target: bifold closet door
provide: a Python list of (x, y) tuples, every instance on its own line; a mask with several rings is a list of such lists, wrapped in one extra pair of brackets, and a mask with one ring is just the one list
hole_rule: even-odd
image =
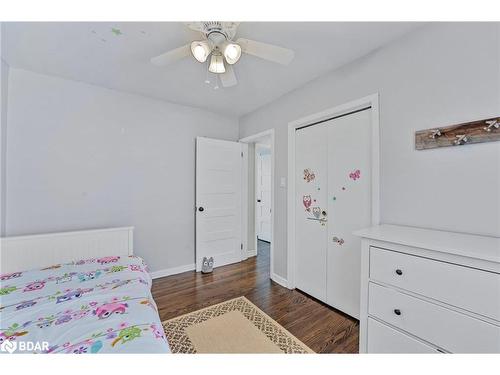
[(328, 240), (327, 265), (327, 303), (351, 316), (359, 318), (360, 288), (360, 269), (361, 245), (359, 237), (351, 235), (353, 231), (371, 225), (372, 201), (371, 196), (372, 140), (371, 109), (366, 110), (328, 121)]
[(367, 109), (304, 128), (296, 130), (296, 163), (295, 178), (296, 196), (295, 217), (296, 287), (301, 290), (354, 317), (359, 318), (360, 280), (360, 240), (352, 235), (353, 231), (371, 225), (372, 204), (371, 200), (372, 148), (371, 110)]
[(327, 228), (326, 224), (327, 214), (326, 210), (327, 204), (327, 142), (328, 128), (321, 124), (296, 130), (296, 147), (295, 176), (296, 196), (295, 219), (296, 277), (296, 287), (301, 290), (322, 301), (326, 301), (327, 295), (327, 266), (326, 262), (327, 256)]

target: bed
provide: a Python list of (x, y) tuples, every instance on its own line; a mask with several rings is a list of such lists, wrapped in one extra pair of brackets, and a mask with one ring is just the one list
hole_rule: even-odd
[[(151, 279), (144, 261), (139, 257), (133, 255), (132, 246), (133, 228), (115, 228), (111, 229), (61, 233), (45, 235), (3, 238), (1, 243), (0, 308), (0, 345), (6, 341), (15, 342), (17, 351), (44, 353), (168, 353), (169, 349), (151, 292)], [(38, 268), (31, 267), (35, 261), (39, 264)]]

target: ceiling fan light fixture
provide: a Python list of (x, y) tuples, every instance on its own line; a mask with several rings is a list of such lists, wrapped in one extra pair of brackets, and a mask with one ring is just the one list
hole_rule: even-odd
[(213, 73), (220, 74), (225, 73), (225, 68), (222, 54), (221, 54), (217, 52), (213, 52), (211, 58), (209, 67), (209, 71)]
[(202, 63), (206, 61), (210, 53), (211, 52), (207, 42), (205, 41), (195, 41), (191, 43), (191, 50), (192, 54), (196, 60)]
[(224, 51), (224, 56), (228, 64), (234, 64), (240, 59), (241, 55), (241, 48), (238, 44), (232, 43), (230, 43), (225, 46)]

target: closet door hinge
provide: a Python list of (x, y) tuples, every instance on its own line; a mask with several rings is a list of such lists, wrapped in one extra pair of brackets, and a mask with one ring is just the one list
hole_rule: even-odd
[(243, 244), (241, 242), (240, 247), (240, 249), (243, 250)]
[(243, 155), (243, 150), (241, 153), (241, 157), (243, 157), (244, 153)]

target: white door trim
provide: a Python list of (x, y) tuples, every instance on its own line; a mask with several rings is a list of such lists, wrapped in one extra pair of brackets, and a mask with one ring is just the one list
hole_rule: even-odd
[[(275, 171), (275, 129), (270, 129), (259, 133), (245, 137), (238, 141), (242, 143), (252, 143), (265, 136), (270, 136), (271, 140), (271, 177), (272, 175), (271, 183), (271, 234), (270, 257), (270, 275), (272, 280), (281, 284), (282, 278), (274, 274), (274, 242), (275, 214), (275, 178), (276, 180)], [(248, 191), (248, 182), (243, 187), (243, 199), (246, 199), (247, 205), (243, 204), (242, 211), (243, 218), (241, 222), (246, 223), (242, 228), (243, 241), (245, 249), (248, 237)], [(243, 168), (245, 174), (248, 175), (248, 163), (244, 163)], [(257, 250), (257, 240), (255, 237), (255, 250)]]
[[(258, 187), (258, 179), (257, 181), (258, 174), (257, 174), (259, 158), (258, 156), (257, 149), (258, 143), (254, 143), (254, 174), (253, 172), (254, 180), (254, 188), (255, 196), (257, 195)], [(254, 229), (255, 233), (254, 240), (254, 245), (253, 245), (256, 253), (258, 256), (258, 239), (257, 235), (258, 217), (257, 212), (258, 206), (257, 208), (257, 203), (254, 199)]]
[(288, 124), (288, 183), (287, 206), (287, 275), (288, 287), (291, 289), (295, 288), (295, 261), (296, 257), (295, 248), (295, 139), (296, 129), (301, 127), (355, 111), (369, 106), (371, 107), (372, 141), (373, 146), (372, 151), (372, 225), (377, 225), (380, 221), (380, 161), (379, 120), (379, 94), (376, 93), (371, 95), (313, 114), (297, 120), (293, 121)]

